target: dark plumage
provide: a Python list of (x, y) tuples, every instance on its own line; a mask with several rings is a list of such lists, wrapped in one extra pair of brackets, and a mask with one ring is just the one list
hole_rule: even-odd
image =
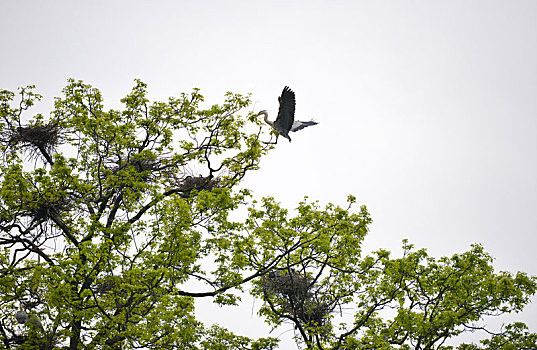
[(15, 317), (18, 323), (21, 324), (25, 324), (27, 321), (28, 323), (29, 317), (25, 310), (20, 309), (22, 310), (17, 311), (15, 315)]
[(281, 135), (291, 141), (291, 139), (288, 135), (290, 131), (294, 132), (302, 129), (308, 126), (319, 124), (313, 120), (309, 121), (295, 121), (294, 118), (296, 104), (295, 93), (287, 86), (285, 86), (280, 97), (278, 97), (279, 109), (276, 120), (272, 122), (268, 120), (268, 112), (265, 110), (260, 111), (258, 115), (264, 114), (264, 121), (272, 127), (277, 132), (276, 141), (272, 143), (277, 144), (278, 136)]

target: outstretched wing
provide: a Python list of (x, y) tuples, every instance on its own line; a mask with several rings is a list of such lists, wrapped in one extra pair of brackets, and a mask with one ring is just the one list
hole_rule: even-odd
[(291, 131), (295, 132), (304, 128), (310, 126), (318, 124), (318, 123), (312, 120), (310, 121), (294, 121), (293, 125), (292, 126)]
[(295, 100), (295, 93), (287, 86), (285, 86), (280, 97), (278, 98), (279, 102), (279, 108), (278, 115), (275, 121), (275, 126), (281, 127), (282, 131), (286, 134), (290, 131), (293, 125), (294, 120), (295, 108), (296, 103)]

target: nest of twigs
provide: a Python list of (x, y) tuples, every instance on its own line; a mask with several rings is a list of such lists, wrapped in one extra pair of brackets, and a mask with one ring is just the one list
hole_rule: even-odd
[(270, 295), (274, 295), (283, 299), (283, 302), (280, 304), (286, 313), (294, 315), (307, 325), (316, 326), (323, 326), (326, 321), (326, 317), (331, 311), (329, 306), (326, 302), (318, 301), (312, 288), (313, 286), (312, 279), (306, 275), (292, 270), (287, 271), (272, 271), (263, 278), (262, 283), (262, 287), (264, 292)]
[(46, 338), (37, 339), (35, 338), (33, 339), (27, 335), (19, 335), (15, 334), (11, 337), (7, 337), (7, 342), (16, 345), (22, 345), (26, 348), (36, 349), (41, 350), (51, 350), (57, 348), (55, 343), (52, 341), (50, 341)]
[(327, 303), (314, 300), (308, 300), (301, 308), (297, 314), (298, 316), (305, 324), (315, 326), (323, 326), (326, 321), (326, 317), (331, 311)]
[(71, 198), (66, 197), (59, 197), (61, 198), (47, 199), (42, 198), (38, 201), (30, 205), (30, 209), (28, 211), (29, 216), (31, 216), (36, 220), (48, 218), (52, 217), (53, 215), (57, 215), (67, 210), (72, 204)]
[(312, 280), (305, 275), (292, 270), (289, 271), (271, 271), (263, 281), (263, 287), (264, 291), (270, 294), (274, 294), (291, 299), (295, 304), (302, 303), (307, 297)]
[(150, 159), (132, 160), (132, 159), (127, 161), (122, 164), (119, 161), (113, 166), (109, 169), (116, 175), (119, 171), (130, 169), (128, 168), (133, 168), (136, 173), (141, 174), (141, 178), (143, 181), (147, 181), (153, 178), (153, 172), (159, 170), (160, 164), (159, 159)]
[(61, 142), (61, 129), (56, 123), (51, 123), (46, 125), (31, 124), (14, 128), (4, 132), (4, 137), (10, 145), (17, 145), (24, 149), (28, 150), (36, 155), (40, 155), (45, 152), (49, 155), (54, 151), (56, 146)]
[(108, 275), (101, 279), (96, 282), (95, 292), (100, 293), (106, 293), (112, 291), (117, 286), (118, 282), (116, 277), (111, 275)]
[(181, 192), (181, 197), (188, 198), (193, 190), (199, 191), (204, 190), (211, 191), (216, 188), (220, 188), (220, 179), (209, 176), (205, 177), (201, 176), (194, 177), (188, 176), (178, 183), (178, 187)]
[(123, 164), (117, 164), (110, 168), (114, 174), (120, 171), (120, 170), (124, 170), (132, 166), (136, 172), (140, 172), (157, 170), (160, 162), (156, 159), (150, 159), (132, 160), (123, 162)]
[(151, 171), (156, 170), (158, 169), (160, 162), (156, 159), (141, 159), (143, 160), (139, 160), (130, 162), (130, 166), (131, 165), (135, 168), (137, 172)]

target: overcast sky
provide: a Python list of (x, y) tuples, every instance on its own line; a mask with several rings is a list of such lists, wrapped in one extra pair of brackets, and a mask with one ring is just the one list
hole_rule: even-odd
[[(277, 97), (286, 84), (297, 93), (296, 119), (316, 119), (320, 124), (292, 135), (292, 144), (283, 138), (261, 164), (261, 170), (249, 174), (244, 184), (258, 195), (273, 195), (290, 209), (304, 196), (343, 205), (348, 194), (356, 195), (360, 204), (367, 205), (375, 222), (365, 245), (368, 251), (386, 247), (399, 255), (402, 238), (438, 257), (468, 250), (471, 243), (481, 243), (494, 257), (497, 269), (537, 273), (537, 1), (455, 1), (40, 1), (6, 1), (0, 1), (0, 88), (8, 90), (34, 83), (46, 100), (41, 107), (48, 110), (70, 77), (83, 80), (102, 90), (107, 106), (116, 108), (137, 77), (149, 84), (150, 97), (159, 100), (199, 87), (208, 104), (221, 103), (225, 92), (252, 93), (256, 111), (262, 109), (277, 113)], [(524, 313), (516, 317), (537, 330), (537, 297)], [(245, 310), (248, 326), (263, 324), (251, 312), (251, 301)], [(225, 323), (231, 316), (226, 308), (215, 319)]]

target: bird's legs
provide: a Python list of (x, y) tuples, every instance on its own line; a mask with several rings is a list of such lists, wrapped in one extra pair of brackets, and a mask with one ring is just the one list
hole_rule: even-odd
[(278, 139), (279, 135), (280, 134), (276, 133), (276, 138), (274, 142), (269, 142), (271, 141), (267, 142), (263, 142), (263, 143), (268, 144), (275, 144), (273, 145), (277, 144)]

